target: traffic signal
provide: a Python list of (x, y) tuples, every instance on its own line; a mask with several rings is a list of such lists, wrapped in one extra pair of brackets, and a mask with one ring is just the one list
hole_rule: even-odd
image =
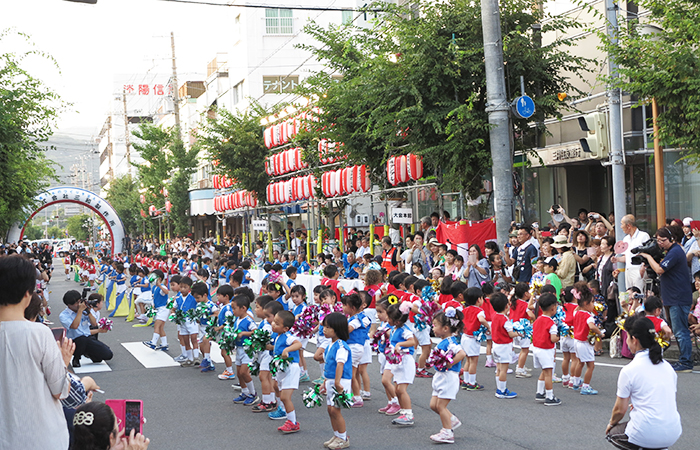
[(578, 118), (580, 128), (588, 133), (588, 137), (579, 140), (584, 152), (589, 153), (592, 158), (599, 160), (608, 158), (610, 146), (607, 121), (607, 114), (600, 112), (594, 112)]

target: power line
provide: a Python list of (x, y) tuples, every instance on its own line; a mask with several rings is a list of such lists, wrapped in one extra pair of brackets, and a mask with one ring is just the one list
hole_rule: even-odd
[[(339, 7), (307, 6), (274, 5), (266, 4), (245, 4), (223, 3), (210, 2), (206, 1), (184, 0), (157, 0), (160, 1), (175, 3), (190, 4), (210, 6), (231, 7), (263, 9), (277, 9), (298, 10), (321, 11), (354, 11), (358, 8), (348, 7)], [(363, 8), (363, 10), (374, 12), (381, 12), (385, 9), (379, 8)]]

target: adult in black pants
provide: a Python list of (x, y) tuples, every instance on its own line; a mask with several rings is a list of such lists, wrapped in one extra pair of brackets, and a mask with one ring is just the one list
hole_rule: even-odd
[(81, 294), (75, 290), (69, 290), (62, 299), (67, 308), (61, 313), (59, 317), (62, 324), (66, 330), (66, 337), (72, 339), (75, 344), (75, 350), (72, 363), (73, 367), (80, 367), (80, 358), (83, 354), (95, 362), (100, 362), (104, 360), (111, 360), (113, 356), (111, 349), (105, 344), (98, 340), (89, 338), (91, 335), (102, 332), (106, 332), (106, 330), (94, 329), (90, 329), (91, 321), (94, 321), (94, 317), (89, 313), (87, 302), (81, 298)]

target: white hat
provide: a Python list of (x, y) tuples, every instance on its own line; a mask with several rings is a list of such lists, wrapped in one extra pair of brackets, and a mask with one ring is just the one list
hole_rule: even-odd
[(693, 220), (691, 217), (685, 217), (682, 222), (683, 226), (688, 227), (690, 227)]

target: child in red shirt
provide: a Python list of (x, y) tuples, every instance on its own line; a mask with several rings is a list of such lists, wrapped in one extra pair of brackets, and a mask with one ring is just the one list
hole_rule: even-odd
[[(534, 298), (531, 297), (528, 284), (520, 281), (516, 286), (510, 302), (510, 310), (509, 317), (514, 323), (526, 318), (531, 321), (535, 321), (534, 306)], [(528, 370), (524, 367), (527, 359), (531, 342), (529, 338), (525, 337), (516, 337), (514, 343), (521, 348), (517, 361), (517, 365), (515, 373), (517, 378), (530, 378), (531, 376)]]
[[(487, 334), (490, 334), (490, 328), (483, 309), (484, 297), (481, 289), (476, 287), (466, 289), (463, 295), (466, 306), (463, 311), (464, 317), (464, 328), (460, 343), (467, 356), (464, 368), (463, 383), (460, 384), (462, 388), (470, 391), (483, 390), (483, 386), (476, 382), (476, 372), (481, 345), (473, 334), (483, 325), (489, 330)], [(460, 282), (455, 284), (465, 284)]]
[[(601, 338), (605, 336), (598, 327), (595, 322), (595, 310), (593, 300), (593, 295), (586, 282), (577, 282), (571, 291), (578, 304), (578, 309), (574, 314), (574, 321), (573, 319), (576, 355), (580, 362), (576, 367), (575, 371), (572, 375), (574, 379), (573, 390), (580, 390), (581, 395), (594, 395), (598, 392), (590, 387), (590, 383), (595, 364), (594, 345), (590, 344), (588, 340), (591, 331)], [(584, 363), (587, 367), (586, 373), (582, 384), (580, 379), (582, 372)]]
[(533, 366), (542, 370), (538, 379), (535, 399), (538, 401), (543, 401), (546, 406), (558, 406), (562, 401), (555, 397), (553, 393), (553, 372), (555, 365), (555, 343), (559, 341), (558, 329), (552, 318), (556, 313), (558, 303), (554, 294), (546, 293), (539, 298), (539, 302), (542, 312), (533, 325)]
[(562, 290), (562, 294), (563, 308), (565, 312), (565, 316), (564, 323), (570, 328), (570, 335), (562, 336), (560, 343), (560, 348), (563, 354), (562, 367), (562, 383), (563, 387), (573, 388), (574, 384), (571, 378), (579, 362), (575, 352), (575, 342), (573, 336), (574, 325), (573, 322), (574, 313), (578, 307), (572, 293), (572, 287), (570, 286)]
[(513, 329), (513, 322), (508, 318), (509, 306), (509, 302), (505, 294), (499, 292), (491, 295), (490, 300), (495, 313), (492, 319), (491, 328), (493, 343), (493, 358), (497, 365), (497, 369), (496, 382), (497, 388), (495, 396), (501, 399), (509, 399), (517, 397), (517, 393), (509, 391), (506, 384), (508, 367), (512, 360), (513, 356), (513, 338), (519, 335)]

